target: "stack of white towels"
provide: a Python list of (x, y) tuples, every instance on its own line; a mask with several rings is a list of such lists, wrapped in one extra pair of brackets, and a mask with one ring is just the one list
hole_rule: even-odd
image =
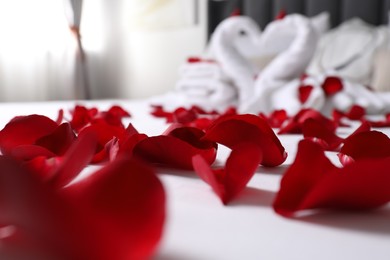
[[(229, 106), (236, 105), (241, 113), (266, 113), (278, 109), (285, 109), (291, 116), (303, 108), (311, 107), (328, 114), (334, 108), (346, 111), (354, 105), (359, 105), (365, 108), (367, 113), (377, 114), (390, 112), (390, 26), (372, 26), (357, 18), (345, 22), (335, 29), (329, 30), (329, 14), (323, 13), (311, 18), (296, 14), (287, 15), (282, 19), (273, 21), (262, 32), (251, 18), (243, 16), (230, 17), (221, 22), (213, 34), (206, 54), (202, 58), (192, 58), (180, 68), (180, 75), (176, 87), (176, 95), (183, 104), (195, 104), (210, 109), (224, 109)], [(335, 76), (341, 79), (343, 88), (329, 98), (321, 87), (327, 76)], [(312, 90), (308, 99), (303, 103), (298, 94), (300, 86), (311, 86)]]

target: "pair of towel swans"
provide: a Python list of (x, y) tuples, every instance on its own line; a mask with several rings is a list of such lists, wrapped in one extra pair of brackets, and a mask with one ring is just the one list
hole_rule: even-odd
[[(208, 77), (209, 82), (219, 82), (219, 84), (212, 84), (208, 86), (219, 86), (215, 89), (209, 88), (209, 92), (217, 99), (222, 99), (228, 92), (230, 100), (232, 95), (231, 86), (234, 86), (237, 95), (236, 100), (240, 113), (257, 113), (262, 112), (267, 113), (277, 109), (285, 109), (291, 116), (306, 106), (320, 110), (334, 108), (345, 111), (355, 104), (365, 107), (367, 111), (373, 113), (384, 112), (387, 101), (364, 86), (343, 80), (344, 89), (330, 98), (325, 96), (321, 87), (326, 75), (310, 76), (303, 80), (299, 79), (305, 71), (314, 55), (320, 35), (327, 29), (325, 24), (326, 14), (322, 14), (314, 18), (310, 18), (297, 14), (293, 14), (269, 24), (263, 32), (251, 18), (244, 16), (238, 16), (227, 18), (217, 27), (212, 36), (208, 50), (210, 55), (217, 63), (209, 63), (205, 66), (213, 67), (214, 70), (222, 70), (218, 73), (224, 77)], [(311, 85), (313, 89), (308, 99), (302, 104), (298, 96), (298, 88), (302, 85)], [(265, 67), (260, 70), (250, 61), (254, 57), (274, 57)]]

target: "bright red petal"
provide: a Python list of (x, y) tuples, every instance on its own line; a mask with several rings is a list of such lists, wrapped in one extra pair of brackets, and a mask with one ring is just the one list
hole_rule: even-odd
[(1, 152), (5, 155), (11, 154), (12, 149), (20, 145), (27, 145), (34, 144), (36, 140), (44, 136), (51, 134), (58, 127), (57, 123), (47, 117), (39, 115), (31, 115), (25, 116), (17, 117), (12, 120), (1, 130), (0, 135), (0, 146)]
[(335, 94), (343, 89), (343, 84), (340, 78), (331, 76), (328, 76), (323, 83), (322, 87), (324, 91), (327, 96), (330, 96)]

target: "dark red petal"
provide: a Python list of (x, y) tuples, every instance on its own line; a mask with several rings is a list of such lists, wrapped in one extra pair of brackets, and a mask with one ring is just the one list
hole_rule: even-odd
[(35, 143), (36, 145), (41, 146), (56, 154), (60, 156), (63, 155), (72, 144), (75, 141), (76, 137), (70, 124), (68, 123), (64, 123), (59, 126), (58, 126), (56, 130), (50, 134), (42, 137), (38, 139)]
[(380, 132), (376, 131), (370, 131), (368, 132), (362, 132), (352, 135), (345, 139), (344, 144), (340, 151), (341, 154), (344, 154), (352, 157), (355, 161), (367, 158), (381, 158), (390, 156), (390, 139), (384, 134)]
[(196, 112), (190, 109), (190, 110), (180, 107), (173, 112), (173, 121), (175, 122), (184, 124), (189, 123), (197, 119), (198, 117)]
[(280, 214), (286, 216), (291, 216), (296, 211), (300, 209), (300, 204), (305, 198), (312, 188), (330, 171), (336, 168), (324, 154), (322, 147), (308, 140), (302, 140), (298, 145), (298, 151), (295, 160), (285, 173), (281, 181), (280, 188), (273, 205), (275, 211)]
[(245, 188), (247, 184), (254, 174), (262, 159), (262, 152), (259, 146), (251, 143), (241, 143), (232, 151), (226, 162), (226, 165), (224, 169), (217, 169), (213, 170), (200, 154), (193, 157), (193, 166), (195, 171), (205, 182), (209, 184), (225, 205), (229, 203), (233, 199)]
[(350, 136), (363, 132), (367, 132), (371, 130), (371, 126), (369, 122), (365, 121), (362, 121), (360, 125)]
[(89, 109), (84, 106), (78, 105), (76, 105), (72, 112), (71, 110), (72, 115), (72, 119), (71, 119), (70, 123), (72, 127), (75, 131), (79, 131), (80, 130), (91, 122), (92, 118), (97, 114), (97, 109), (95, 108)]
[(13, 148), (20, 145), (27, 145), (34, 144), (36, 140), (53, 132), (58, 126), (56, 122), (47, 117), (39, 115), (30, 115), (28, 116), (23, 116), (15, 118), (8, 123), (0, 132), (0, 148), (2, 153), (6, 155), (11, 153)]
[(349, 127), (349, 125), (342, 122), (342, 120), (345, 116), (346, 117), (345, 113), (344, 113), (341, 111), (334, 109), (332, 112), (332, 116), (333, 120), (337, 126), (342, 126)]
[(184, 141), (190, 144), (196, 148), (203, 149), (217, 149), (217, 143), (201, 139), (205, 136), (205, 133), (201, 130), (197, 128), (191, 127), (174, 127), (173, 129), (169, 128), (170, 130), (164, 133), (168, 136), (172, 136)]
[(14, 158), (19, 160), (26, 161), (34, 159), (36, 157), (38, 157), (42, 156), (46, 158), (54, 157), (57, 155), (43, 147), (35, 145), (20, 145), (13, 149), (11, 154), (10, 156)]
[(322, 123), (311, 118), (308, 118), (303, 124), (303, 131), (302, 131), (305, 138), (317, 138), (323, 141), (327, 144), (326, 150), (335, 151), (339, 149), (344, 139), (339, 137), (333, 132), (326, 128)]
[(322, 87), (324, 91), (327, 96), (330, 96), (335, 94), (343, 89), (343, 84), (340, 78), (331, 76), (328, 76), (323, 83)]
[(56, 169), (52, 179), (51, 178), (50, 183), (56, 187), (63, 187), (73, 180), (91, 161), (95, 152), (96, 148), (97, 138), (93, 133), (85, 133), (80, 135), (74, 143), (68, 150), (61, 159), (60, 163)]
[(85, 212), (85, 216), (89, 216), (90, 224), (98, 230), (99, 234), (98, 238), (102, 247), (97, 250), (100, 255), (100, 259), (147, 259), (154, 252), (163, 232), (163, 226), (165, 219), (165, 193), (162, 185), (152, 169), (134, 160), (124, 159), (120, 159), (112, 162), (87, 178), (79, 182), (73, 184), (64, 190), (63, 193), (76, 208), (79, 208)]
[(311, 93), (313, 89), (313, 86), (300, 86), (298, 89), (299, 97), (299, 101), (300, 99), (301, 104), (304, 104), (310, 96)]
[(245, 142), (250, 142), (258, 145), (263, 150), (263, 159), (261, 164), (265, 166), (277, 166), (283, 163), (287, 156), (284, 148), (275, 134), (267, 122), (263, 119), (257, 116), (248, 114), (243, 115), (225, 116), (215, 121), (212, 125), (206, 132), (204, 139), (222, 144), (234, 150), (234, 147), (239, 144)]
[(366, 113), (365, 108), (362, 107), (358, 105), (353, 105), (350, 109), (346, 115), (349, 119), (354, 120), (359, 120), (364, 117)]
[(189, 143), (173, 136), (156, 136), (152, 137), (146, 138), (136, 144), (133, 150), (133, 154), (138, 157), (139, 157), (148, 162), (166, 167), (180, 168), (185, 169), (192, 169), (192, 157), (197, 154), (201, 154), (209, 164), (213, 163), (216, 157), (216, 149), (213, 147), (204, 149), (196, 148)]
[(325, 127), (332, 132), (335, 132), (337, 127), (336, 123), (328, 118), (324, 116), (319, 112), (313, 109), (303, 109), (297, 113), (294, 117), (287, 121), (287, 123), (279, 130), (278, 134), (295, 133), (302, 133), (302, 130), (303, 124), (306, 120), (310, 118), (315, 120), (322, 124)]
[(121, 126), (117, 126), (111, 125), (103, 121), (98, 121), (84, 128), (83, 129), (80, 133), (80, 135), (84, 133), (85, 132), (93, 132), (98, 138), (98, 145), (95, 158), (93, 160), (94, 163), (101, 162), (107, 159), (108, 159), (108, 155), (103, 151), (105, 148), (106, 144), (110, 141), (115, 137), (121, 140), (125, 139), (127, 135), (126, 130)]
[(269, 123), (272, 128), (280, 128), (288, 119), (288, 115), (286, 111), (284, 110), (275, 110), (268, 116), (265, 115), (261, 113), (258, 116), (264, 119)]
[(127, 117), (131, 117), (131, 114), (123, 108), (122, 107), (118, 105), (113, 105), (107, 112), (107, 113), (113, 116), (120, 117), (120, 118)]

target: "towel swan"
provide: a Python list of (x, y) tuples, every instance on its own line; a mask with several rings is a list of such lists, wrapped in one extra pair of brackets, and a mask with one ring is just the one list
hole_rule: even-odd
[[(295, 37), (288, 48), (280, 53), (260, 74), (255, 83), (253, 95), (249, 100), (240, 104), (240, 112), (245, 113), (254, 113), (263, 112), (267, 113), (277, 109), (285, 109), (290, 112), (296, 112), (300, 107), (298, 96), (295, 93), (295, 89), (291, 86), (291, 82), (298, 79), (304, 72), (314, 54), (316, 46), (318, 40), (318, 36), (310, 20), (302, 15), (296, 14), (286, 16), (283, 20), (270, 24), (266, 29), (265, 34), (287, 29), (294, 30)], [(319, 106), (324, 102), (321, 94), (314, 92), (312, 98), (308, 103)]]
[(243, 102), (251, 96), (253, 89), (253, 85), (255, 81), (256, 69), (245, 55), (253, 53), (257, 50), (259, 37), (261, 33), (259, 27), (251, 18), (244, 16), (236, 16), (228, 18), (221, 22), (215, 30), (209, 44), (205, 59), (198, 59), (198, 61), (185, 64), (181, 67), (179, 71), (181, 75), (176, 85), (176, 89), (187, 97), (188, 101), (194, 104), (199, 104), (206, 107), (221, 108), (227, 105), (235, 105), (238, 101)]

